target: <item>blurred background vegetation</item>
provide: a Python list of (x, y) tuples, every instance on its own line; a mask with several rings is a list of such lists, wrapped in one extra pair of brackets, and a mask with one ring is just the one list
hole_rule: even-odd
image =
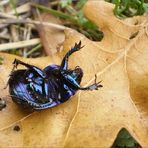
[[(11, 19), (15, 16), (15, 17), (24, 19), (24, 20), (28, 18), (32, 20), (34, 19), (31, 9), (30, 11), (25, 11), (20, 13), (17, 8), (20, 6), (27, 5), (28, 2), (32, 2), (32, 7), (38, 9), (39, 12), (42, 13), (44, 12), (49, 13), (56, 17), (58, 17), (61, 21), (63, 26), (66, 26), (74, 29), (85, 35), (85, 36), (91, 40), (96, 41), (101, 41), (103, 37), (104, 36), (102, 31), (92, 22), (85, 17), (82, 10), (83, 6), (86, 2), (88, 0), (33, 0), (1, 0), (0, 3), (0, 18), (7, 20), (8, 18)], [(7, 24), (0, 24), (0, 44), (2, 44), (10, 42), (14, 42), (32, 39), (39, 37), (38, 33), (39, 32), (33, 28), (35, 27), (30, 26), (26, 23), (21, 23), (17, 24), (17, 21), (14, 25), (9, 24), (10, 22)], [(123, 19), (127, 17), (131, 17), (137, 15), (141, 15), (148, 11), (148, 4), (143, 0), (104, 0), (106, 1), (115, 4), (114, 13), (115, 15), (121, 19)], [(36, 44), (31, 46), (25, 47), (20, 50), (13, 48), (7, 49), (3, 49), (4, 52), (6, 52), (14, 54), (25, 57), (34, 57), (43, 56), (45, 55), (44, 48), (42, 48), (42, 44), (38, 43)], [(11, 11), (10, 15), (6, 16), (5, 13), (9, 11)], [(0, 51), (2, 51), (3, 50), (1, 48)]]

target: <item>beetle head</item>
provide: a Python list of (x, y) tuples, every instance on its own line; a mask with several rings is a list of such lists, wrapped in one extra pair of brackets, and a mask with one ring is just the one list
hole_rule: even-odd
[(80, 83), (83, 76), (83, 70), (78, 66), (76, 66), (74, 70), (73, 69), (71, 74), (74, 79), (79, 83)]

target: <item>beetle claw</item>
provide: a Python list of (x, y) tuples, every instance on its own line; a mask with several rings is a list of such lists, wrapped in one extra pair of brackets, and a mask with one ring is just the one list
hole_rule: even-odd
[(16, 58), (13, 62), (13, 66), (14, 64), (12, 71), (13, 72), (16, 67), (17, 69), (17, 67), (19, 63), (19, 62)]
[(95, 80), (94, 84), (93, 84), (88, 87), (90, 91), (91, 90), (98, 90), (99, 87), (103, 87), (104, 86), (100, 84), (102, 81), (97, 82), (97, 75), (95, 73)]
[(82, 48), (85, 47), (83, 46), (85, 45), (81, 46), (81, 41), (77, 44), (76, 42), (73, 48), (71, 49), (74, 51), (78, 51)]

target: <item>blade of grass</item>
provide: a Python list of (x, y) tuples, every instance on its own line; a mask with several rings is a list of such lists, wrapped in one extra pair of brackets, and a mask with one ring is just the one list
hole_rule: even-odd
[(31, 5), (46, 12), (53, 14), (53, 15), (61, 18), (64, 19), (68, 20), (76, 24), (77, 24), (77, 20), (73, 17), (72, 16), (67, 14), (60, 11), (55, 10), (50, 8), (45, 7), (45, 6), (33, 3)]
[(10, 0), (10, 3), (12, 7), (14, 10), (15, 14), (17, 17), (18, 19), (19, 15), (16, 9), (16, 2), (13, 1), (15, 0)]
[[(61, 12), (62, 11), (55, 10), (51, 8), (46, 7), (38, 4), (32, 4), (32, 6), (36, 7), (48, 13), (51, 13), (53, 15), (66, 20), (70, 21), (70, 26), (79, 31), (82, 32), (84, 31), (80, 31), (81, 30), (85, 30), (84, 32), (87, 31), (90, 29), (94, 30), (92, 31), (94, 32), (89, 35), (91, 36), (90, 38), (88, 34), (87, 37), (88, 37), (93, 40), (97, 40), (100, 41), (102, 39), (102, 32), (100, 32), (98, 31), (98, 27), (92, 22), (87, 19), (84, 15), (82, 11), (83, 10), (77, 10), (72, 7), (75, 12), (75, 14), (72, 14), (74, 15), (67, 13), (69, 12), (65, 13)], [(98, 33), (101, 34), (101, 35), (97, 35)], [(89, 32), (90, 34), (90, 31)]]
[(43, 46), (40, 44), (39, 44), (33, 48), (28, 52), (27, 51), (26, 57), (27, 57), (32, 54), (32, 53), (36, 51)]
[(138, 15), (142, 15), (146, 12), (148, 12), (148, 6), (145, 2), (144, 4), (144, 0), (106, 0), (104, 1), (110, 2), (114, 4), (115, 4), (114, 13), (117, 17), (122, 18), (130, 17)]

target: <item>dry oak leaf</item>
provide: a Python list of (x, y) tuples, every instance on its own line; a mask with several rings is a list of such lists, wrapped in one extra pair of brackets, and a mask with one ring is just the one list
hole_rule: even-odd
[[(100, 26), (105, 35), (103, 40), (100, 42), (93, 42), (74, 30), (66, 30), (65, 35), (64, 50), (60, 53), (55, 54), (51, 57), (48, 57), (33, 59), (18, 58), (25, 62), (33, 64), (42, 68), (53, 63), (60, 64), (61, 60), (64, 55), (74, 44), (76, 42), (82, 41), (82, 44), (86, 46), (70, 57), (69, 63), (69, 67), (74, 68), (77, 64), (84, 69), (84, 75), (82, 85), (86, 85), (92, 83), (94, 79), (94, 74), (97, 74), (99, 80), (102, 80), (103, 88), (97, 91), (80, 91), (67, 102), (56, 107), (42, 111), (31, 113), (31, 114), (23, 111), (14, 104), (9, 96), (8, 91), (3, 89), (7, 82), (12, 66), (12, 61), (17, 57), (8, 54), (1, 53), (0, 56), (4, 58), (4, 63), (0, 67), (0, 97), (4, 98), (7, 102), (7, 106), (4, 110), (0, 111), (1, 122), (0, 123), (0, 147), (63, 147), (67, 148), (72, 147), (102, 147), (111, 147), (118, 133), (124, 126), (139, 143), (143, 147), (148, 147), (148, 82), (148, 51), (147, 47), (148, 39), (148, 20), (147, 16), (136, 17), (125, 20), (120, 20), (113, 15), (113, 5), (102, 1), (88, 1), (84, 7), (84, 11), (86, 16)], [(14, 130), (16, 126), (20, 126), (20, 130)], [(137, 32), (138, 32), (136, 37), (130, 37)]]
[[(36, 27), (40, 36), (42, 44), (43, 44), (44, 50), (47, 56), (48, 55), (52, 55), (58, 51), (63, 48), (62, 46), (65, 38), (64, 31), (62, 30), (47, 26), (45, 26), (41, 24), (40, 25), (36, 25)], [(39, 16), (34, 17), (41, 22), (46, 22), (50, 21), (51, 23), (60, 24), (61, 24), (61, 21), (59, 19), (48, 13), (43, 13)]]

